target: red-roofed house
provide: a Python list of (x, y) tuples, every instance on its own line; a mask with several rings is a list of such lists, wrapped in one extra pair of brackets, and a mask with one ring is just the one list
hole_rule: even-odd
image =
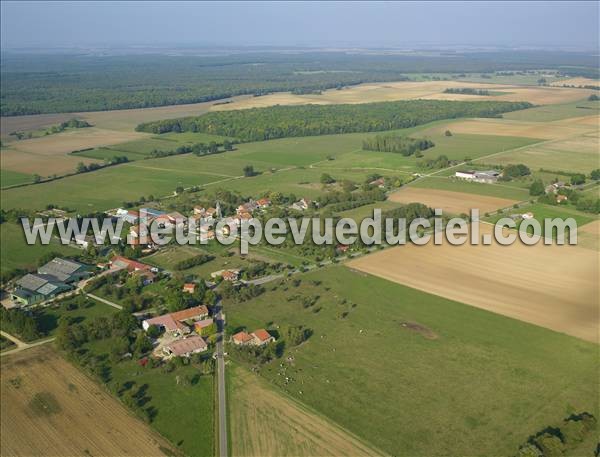
[(190, 332), (190, 327), (184, 322), (189, 321), (198, 321), (208, 317), (208, 308), (204, 305), (194, 307), (172, 313), (144, 320), (142, 324), (143, 329), (147, 331), (150, 326), (154, 325), (160, 328), (175, 334), (185, 334)]
[(194, 283), (185, 283), (183, 286), (182, 291), (188, 293), (193, 294), (195, 291), (196, 284)]
[(232, 341), (234, 345), (245, 345), (251, 343), (253, 339), (253, 337), (249, 334), (244, 331), (241, 331), (232, 336)]
[(188, 357), (192, 354), (207, 351), (208, 346), (202, 337), (194, 335), (183, 339), (177, 340), (163, 347), (163, 351), (167, 357), (171, 357), (175, 356), (180, 357)]
[(267, 198), (262, 198), (258, 200), (257, 199), (256, 204), (261, 208), (265, 208), (271, 205), (271, 200)]
[(131, 273), (137, 271), (151, 271), (152, 267), (149, 265), (121, 256), (114, 256), (110, 261), (111, 268), (120, 270), (125, 269)]
[(214, 319), (211, 318), (207, 319), (201, 320), (194, 323), (194, 329), (199, 335), (206, 336), (215, 332), (216, 330), (216, 325), (213, 320)]
[(262, 346), (275, 341), (275, 338), (268, 333), (265, 329), (258, 329), (251, 333), (252, 340), (252, 344), (258, 346)]

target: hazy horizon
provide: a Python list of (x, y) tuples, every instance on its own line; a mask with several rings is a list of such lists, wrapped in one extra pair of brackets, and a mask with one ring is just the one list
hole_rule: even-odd
[(1, 36), (3, 49), (30, 48), (160, 46), (211, 46), (352, 47), (516, 47), (559, 48), (577, 50), (598, 50), (599, 2), (496, 2), (492, 3), (454, 2), (403, 3), (383, 2), (371, 3), (353, 2), (243, 2), (220, 3), (166, 2), (27, 2), (1, 1)]

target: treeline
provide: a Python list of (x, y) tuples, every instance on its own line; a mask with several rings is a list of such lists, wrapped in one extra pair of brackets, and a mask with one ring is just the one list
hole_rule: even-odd
[(436, 145), (433, 142), (427, 139), (417, 139), (409, 137), (392, 134), (387, 135), (378, 135), (374, 137), (363, 140), (362, 149), (364, 150), (399, 153), (405, 156), (409, 156), (414, 154), (418, 151), (423, 151)]
[(137, 131), (157, 134), (176, 131), (195, 131), (235, 138), (241, 141), (261, 141), (278, 138), (390, 130), (412, 127), (437, 120), (467, 117), (499, 117), (503, 113), (533, 107), (529, 102), (505, 102), (483, 101), (472, 102), (427, 100), (405, 100), (403, 101), (345, 105), (278, 106), (232, 111), (212, 112), (202, 116), (156, 121), (138, 125)]
[(201, 254), (196, 256), (180, 261), (175, 264), (173, 268), (178, 271), (184, 270), (207, 263), (215, 258), (213, 255)]
[(465, 88), (445, 88), (444, 93), (454, 94), (473, 95), (483, 96), (487, 96), (491, 95), (490, 91), (485, 89)]
[(225, 139), (223, 143), (219, 143), (212, 141), (209, 143), (197, 143), (190, 145), (182, 145), (173, 150), (161, 150), (155, 149), (150, 152), (148, 158), (158, 158), (190, 153), (192, 153), (197, 156), (202, 156), (220, 153), (221, 152), (233, 150), (233, 146), (234, 142)]
[(31, 341), (41, 337), (43, 335), (38, 328), (37, 320), (31, 315), (19, 309), (7, 309), (0, 305), (0, 321), (2, 330), (14, 335), (25, 341)]
[(94, 171), (111, 166), (115, 165), (129, 162), (128, 156), (115, 156), (109, 160), (104, 163), (98, 163), (94, 162), (87, 165), (82, 162), (79, 162), (76, 168), (76, 173), (84, 173)]

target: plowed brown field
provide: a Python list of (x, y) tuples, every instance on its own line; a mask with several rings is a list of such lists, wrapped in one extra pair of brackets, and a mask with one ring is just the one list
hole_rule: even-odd
[(48, 345), (30, 349), (2, 358), (1, 383), (1, 434), (0, 455), (5, 456), (157, 456), (178, 454), (169, 444), (138, 419), (133, 416), (118, 402), (77, 369), (64, 360)]

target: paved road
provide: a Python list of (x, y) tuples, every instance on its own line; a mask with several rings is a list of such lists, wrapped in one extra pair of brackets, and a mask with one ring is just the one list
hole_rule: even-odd
[(218, 330), (218, 337), (216, 346), (217, 362), (218, 401), (219, 439), (219, 453), (220, 457), (228, 457), (228, 441), (226, 407), (226, 388), (225, 379), (224, 342), (224, 323), (221, 305), (219, 302), (219, 310), (216, 318)]
[(0, 354), (0, 356), (4, 356), (34, 347), (54, 341), (54, 337), (32, 343), (27, 343), (20, 340), (12, 335), (7, 333), (3, 331), (0, 331), (0, 334), (13, 342), (18, 346), (14, 349), (8, 350)]

